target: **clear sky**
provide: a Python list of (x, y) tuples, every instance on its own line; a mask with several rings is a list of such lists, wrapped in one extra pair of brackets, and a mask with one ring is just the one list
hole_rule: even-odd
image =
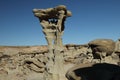
[(36, 18), (32, 12), (33, 9), (36, 8), (40, 9), (54, 7), (58, 5), (66, 5), (68, 10), (70, 10), (72, 13), (72, 17), (67, 18), (66, 22), (65, 23), (65, 29), (63, 37), (63, 43), (66, 44), (71, 44), (69, 43), (76, 44), (83, 44), (87, 43), (92, 40), (100, 38), (103, 38), (112, 39), (116, 41), (119, 37), (120, 39), (120, 0), (0, 0), (0, 45), (10, 45), (15, 46), (20, 45), (18, 46), (31, 45), (46, 45), (47, 43), (42, 32), (42, 29), (40, 24), (38, 18)]

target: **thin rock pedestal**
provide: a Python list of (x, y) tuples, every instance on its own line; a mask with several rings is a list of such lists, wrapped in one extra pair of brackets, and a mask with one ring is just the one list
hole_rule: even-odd
[(48, 45), (49, 53), (47, 59), (48, 57), (48, 60), (46, 64), (45, 80), (63, 80), (59, 78), (65, 76), (63, 75), (64, 71), (63, 65), (64, 61), (63, 56), (63, 51), (62, 36), (64, 31), (65, 25), (64, 27), (64, 23), (67, 17), (70, 17), (72, 15), (71, 12), (66, 9), (66, 6), (62, 5), (60, 5), (54, 8), (42, 9), (34, 9), (33, 12), (35, 16), (39, 19), (41, 26), (43, 30), (43, 32), (45, 35), (45, 37), (47, 41)]

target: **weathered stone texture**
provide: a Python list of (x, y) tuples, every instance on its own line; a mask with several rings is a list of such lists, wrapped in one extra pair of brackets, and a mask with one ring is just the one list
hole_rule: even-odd
[(60, 5), (53, 8), (43, 9), (34, 9), (33, 12), (34, 14), (39, 20), (43, 30), (43, 32), (45, 35), (46, 41), (47, 39), (49, 53), (47, 57), (48, 59), (45, 66), (45, 71), (46, 69), (45, 76), (45, 80), (61, 80), (63, 79), (59, 78), (63, 76), (64, 78), (64, 70), (63, 66), (62, 66), (64, 62), (63, 55), (63, 50), (62, 37), (64, 30), (65, 26), (64, 26), (65, 24), (64, 23), (67, 17), (71, 16), (72, 15), (70, 11), (67, 10), (66, 6), (62, 5)]
[[(66, 79), (73, 80), (81, 80), (85, 79), (86, 80), (86, 76), (82, 75), (85, 77), (83, 79), (80, 74), (76, 75), (75, 70), (87, 67), (94, 67), (93, 63), (94, 64), (101, 63), (108, 63), (118, 65), (120, 64), (119, 46), (119, 42), (116, 43), (116, 46), (114, 41), (109, 39), (100, 39), (94, 40), (84, 45), (79, 45), (69, 44), (64, 46), (62, 43), (62, 36), (65, 28), (64, 23), (67, 17), (69, 17), (73, 14), (63, 5), (59, 5), (61, 6), (56, 6), (55, 8), (41, 9), (34, 9), (33, 12), (35, 16), (39, 19), (44, 34), (48, 44), (48, 46), (35, 46), (29, 47), (31, 46), (24, 47), (26, 46), (20, 47), (8, 47), (10, 46), (4, 47), (0, 47), (0, 80), (11, 80), (9, 79), (16, 80), (68, 80)], [(107, 79), (105, 76), (107, 76), (106, 73), (110, 74), (109, 73), (110, 72), (105, 70), (105, 72), (102, 76), (102, 80), (103, 80), (104, 76), (105, 78), (104, 80), (112, 79), (108, 75)], [(113, 79), (117, 80), (119, 79), (118, 75), (120, 74), (116, 73), (117, 77), (112, 75)], [(94, 77), (92, 74), (93, 78), (87, 78), (91, 80), (92, 80), (96, 80), (96, 78), (94, 79)], [(93, 72), (97, 73), (96, 71)], [(99, 77), (101, 76), (96, 75)], [(111, 71), (110, 73), (111, 76)], [(65, 76), (66, 73), (66, 78)], [(118, 79), (114, 79), (117, 78), (118, 78)]]
[[(0, 50), (0, 79), (3, 80), (8, 80), (12, 77), (13, 80), (44, 80), (45, 65), (48, 59), (47, 60), (47, 56), (49, 53), (47, 47), (47, 46), (34, 46), (30, 47), (3, 47), (5, 48), (1, 47)], [(102, 61), (98, 59), (93, 59), (93, 56), (91, 50), (86, 46), (84, 46), (76, 45), (80, 48), (76, 48), (75, 44), (74, 46), (68, 45), (66, 46), (68, 47), (64, 47), (63, 55), (64, 61), (63, 65), (62, 65), (65, 71), (63, 73), (65, 77), (65, 75), (67, 71), (68, 70), (76, 65), (81, 64), (96, 63), (104, 62), (111, 63), (111, 62), (117, 64), (115, 63), (119, 62), (119, 56), (115, 55), (117, 54), (112, 54), (111, 56), (105, 57), (106, 58)], [(64, 76), (63, 78), (60, 79), (67, 80)], [(14, 55), (10, 52), (13, 52), (14, 50)], [(73, 47), (72, 49), (69, 47)], [(60, 60), (59, 57), (58, 60)], [(9, 53), (6, 53), (7, 52)]]
[(109, 39), (98, 39), (94, 40), (88, 43), (88, 44), (91, 48), (93, 52), (94, 55), (99, 56), (107, 56), (112, 54), (115, 50), (115, 42), (113, 40)]

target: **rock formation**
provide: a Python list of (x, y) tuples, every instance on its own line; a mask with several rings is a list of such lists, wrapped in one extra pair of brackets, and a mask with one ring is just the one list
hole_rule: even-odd
[[(44, 78), (46, 70), (44, 69), (46, 69), (46, 65), (48, 61), (48, 57), (47, 59), (49, 52), (47, 46), (30, 46), (26, 47), (0, 47), (0, 75), (3, 77), (0, 77), (0, 80), (9, 80), (10, 77), (13, 77), (14, 79), (15, 80), (45, 80)], [(79, 63), (81, 62), (79, 58), (80, 56), (80, 54), (82, 54), (86, 52), (87, 48), (84, 48), (84, 46), (76, 45), (78, 46), (71, 46), (67, 45), (67, 46), (68, 47), (64, 46), (64, 52), (62, 53), (63, 57), (63, 64), (62, 66), (65, 70), (62, 75), (64, 75), (64, 77), (60, 76), (60, 79), (64, 80), (66, 79), (65, 76), (66, 71), (75, 64)], [(61, 58), (56, 58), (59, 60), (61, 60)], [(60, 71), (61, 69), (60, 70), (56, 70), (56, 71)], [(83, 58), (85, 58), (84, 56)]]
[[(11, 77), (14, 80), (45, 80), (44, 78), (46, 70), (46, 65), (48, 61), (48, 57), (47, 59), (49, 52), (47, 46), (30, 46), (24, 47), (24, 46), (22, 47), (0, 47), (0, 80), (9, 80)], [(105, 62), (108, 63), (115, 64), (119, 65), (116, 63), (120, 62), (119, 59), (120, 59), (119, 56), (114, 53), (112, 55), (108, 56), (106, 56), (104, 61), (102, 61), (99, 59), (94, 59), (92, 54), (92, 50), (86, 45), (81, 45), (69, 44), (71, 45), (66, 45), (64, 46), (64, 50), (62, 54), (63, 54), (63, 63), (62, 67), (64, 68), (64, 72), (63, 73), (64, 77), (61, 77), (60, 75), (60, 79), (64, 80), (68, 80), (65, 77), (66, 72), (70, 70), (71, 70), (71, 68), (79, 64), (80, 65), (85, 66), (85, 64), (89, 64), (94, 63), (92, 64)]]
[(115, 49), (115, 42), (113, 40), (107, 39), (96, 39), (98, 40), (94, 40), (88, 43), (88, 44), (91, 48), (95, 57), (99, 57), (102, 56), (100, 57), (105, 56), (111, 55), (114, 51)]
[[(88, 44), (89, 48), (91, 48), (92, 52), (91, 52), (92, 54), (90, 58), (89, 59), (87, 58), (89, 61), (88, 63), (81, 62), (83, 63), (78, 64), (75, 66), (71, 68), (67, 71), (66, 76), (68, 79), (69, 80), (90, 80), (88, 79), (93, 80), (119, 80), (120, 78), (119, 76), (118, 78), (120, 71), (120, 66), (118, 66), (120, 61), (120, 60), (119, 56), (115, 53), (115, 42), (113, 40), (107, 39), (99, 39), (91, 41)], [(118, 71), (116, 72), (114, 74), (114, 71)], [(119, 44), (117, 43), (116, 43), (117, 45)], [(118, 45), (117, 48), (119, 48)], [(87, 54), (86, 54), (87, 56), (89, 55)], [(98, 64), (99, 63), (101, 64)], [(107, 64), (108, 63), (110, 64)]]
[(48, 44), (49, 54), (47, 58), (48, 58), (48, 60), (45, 67), (46, 67), (45, 80), (63, 80), (58, 77), (62, 76), (64, 77), (64, 75), (62, 75), (64, 71), (64, 69), (62, 65), (63, 65), (63, 51), (62, 53), (63, 49), (62, 38), (61, 38), (63, 34), (65, 26), (64, 27), (64, 23), (67, 17), (71, 16), (71, 12), (67, 10), (66, 6), (62, 5), (56, 7), (55, 8), (41, 9), (34, 9), (33, 11), (35, 16), (39, 18), (40, 22), (41, 25), (43, 29), (43, 33), (45, 34), (45, 38), (46, 38)]
[(115, 48), (115, 52), (120, 58), (120, 40), (119, 38), (116, 42)]
[(120, 49), (120, 40), (119, 38), (116, 42), (116, 46), (115, 51), (119, 51)]
[(35, 16), (39, 18), (40, 22), (41, 25), (43, 29), (43, 33), (45, 34), (45, 37), (47, 41), (49, 48), (52, 49), (50, 48), (54, 49), (54, 46), (55, 48), (57, 44), (58, 46), (62, 47), (62, 38), (61, 38), (63, 34), (65, 26), (64, 27), (64, 23), (66, 19), (66, 18), (72, 15), (71, 12), (66, 9), (66, 6), (62, 5), (58, 6), (54, 8), (42, 9), (34, 9), (33, 11)]
[[(47, 41), (48, 45), (44, 46), (20, 46), (22, 47), (16, 46), (0, 46), (0, 80), (11, 80), (9, 79), (18, 80), (67, 80), (67, 78), (70, 80), (78, 80), (82, 79), (82, 80), (88, 76), (87, 78), (92, 80), (92, 79), (96, 80), (96, 78), (94, 78), (94, 75), (89, 75), (83, 74), (82, 76), (77, 73), (82, 73), (83, 69), (87, 69), (88, 72), (85, 73), (91, 73), (91, 68), (99, 68), (98, 63), (100, 63), (100, 66), (105, 64), (110, 65), (115, 64), (112, 66), (118, 66), (120, 63), (120, 55), (119, 48), (120, 50), (119, 42), (120, 41), (116, 42), (116, 47), (114, 41), (109, 39), (100, 39), (94, 40), (84, 45), (77, 45), (73, 44), (63, 45), (62, 42), (62, 36), (65, 28), (64, 23), (67, 17), (71, 16), (71, 12), (67, 10), (66, 6), (61, 5), (54, 8), (42, 9), (34, 9), (33, 11), (35, 16), (38, 18), (43, 29), (43, 32)], [(95, 73), (100, 73), (95, 75), (98, 77), (103, 79), (101, 80), (110, 80), (108, 79), (114, 80), (118, 80), (120, 79), (120, 75), (119, 74), (120, 72), (117, 73), (113, 73), (113, 70), (111, 73), (111, 69), (106, 71), (106, 70), (97, 69), (97, 72), (96, 69), (92, 71)], [(104, 73), (104, 74), (101, 73), (105, 72)], [(109, 68), (108, 66), (107, 69)], [(65, 76), (66, 73), (66, 78)]]

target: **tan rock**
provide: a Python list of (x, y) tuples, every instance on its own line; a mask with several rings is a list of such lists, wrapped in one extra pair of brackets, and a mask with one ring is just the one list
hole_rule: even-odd
[[(115, 47), (115, 42), (113, 40), (107, 39), (97, 39), (95, 40), (94, 40), (88, 43), (88, 44), (91, 48), (93, 52), (93, 54), (97, 55), (95, 56), (100, 56), (101, 54), (102, 53), (106, 53), (106, 57), (107, 55), (111, 55), (114, 51)], [(103, 54), (103, 55), (104, 55), (105, 54)]]

